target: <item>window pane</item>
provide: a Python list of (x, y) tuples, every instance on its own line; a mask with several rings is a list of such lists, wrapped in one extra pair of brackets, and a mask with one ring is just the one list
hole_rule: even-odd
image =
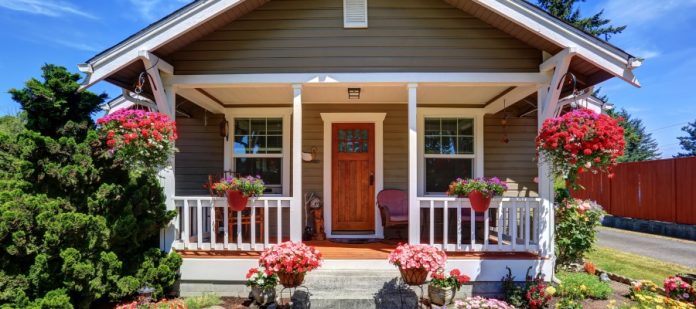
[(265, 146), (265, 137), (263, 136), (255, 135), (251, 135), (249, 144), (247, 146), (247, 153), (254, 154), (256, 154), (263, 153)]
[(456, 118), (454, 119), (442, 119), (441, 122), (441, 133), (439, 134), (446, 135), (456, 135), (458, 130), (457, 129), (457, 120)]
[(272, 135), (282, 135), (282, 118), (268, 118), (267, 121), (267, 134)]
[(428, 118), (430, 119), (425, 119), (425, 135), (439, 135), (440, 133), (440, 119), (438, 118)]
[(442, 136), (441, 140), (442, 142), (441, 150), (440, 154), (455, 154), (457, 149), (457, 143), (456, 145), (457, 140), (456, 136)]
[(458, 140), (458, 144), (457, 153), (460, 154), (472, 154), (474, 153), (473, 149), (474, 149), (473, 141), (473, 137), (459, 137)]
[(241, 176), (260, 175), (266, 185), (281, 185), (281, 174), (282, 168), (281, 166), (282, 158), (235, 158), (235, 172)]
[(469, 135), (473, 136), (473, 119), (458, 119), (458, 134), (461, 135)]
[(282, 153), (282, 136), (268, 136), (267, 139), (267, 147), (266, 152), (269, 153), (275, 154), (280, 153)]
[(425, 143), (424, 147), (426, 155), (427, 154), (440, 154), (441, 148), (441, 140), (440, 136), (425, 136)]
[(234, 139), (234, 153), (237, 154), (245, 154), (247, 151), (248, 147), (249, 139), (248, 135), (243, 135), (239, 136), (235, 136)]
[(245, 135), (249, 134), (249, 119), (247, 118), (238, 118), (234, 121), (235, 125), (235, 129), (234, 134), (237, 135)]
[(425, 182), (426, 188), (426, 192), (431, 193), (442, 193), (446, 192), (450, 183), (457, 178), (473, 178), (473, 163), (472, 159), (431, 158), (426, 158), (426, 177)]
[(257, 135), (265, 135), (266, 133), (266, 121), (265, 117), (260, 119), (256, 118), (255, 119), (251, 119), (251, 133)]

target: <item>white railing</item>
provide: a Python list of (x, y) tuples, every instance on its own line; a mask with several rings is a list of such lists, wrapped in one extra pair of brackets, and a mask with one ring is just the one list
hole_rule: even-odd
[[(534, 252), (539, 250), (539, 231), (541, 215), (541, 198), (496, 198), (492, 200), (489, 210), (482, 214), (473, 212), (468, 198), (440, 197), (417, 197), (421, 212), (421, 241), (448, 251), (523, 251)], [(463, 229), (468, 225), (469, 231)]]
[(174, 248), (178, 250), (230, 250), (261, 251), (273, 244), (282, 242), (289, 239), (289, 213), (292, 197), (262, 197), (249, 204), (246, 210), (240, 212), (228, 210), (226, 198), (199, 196), (185, 197), (175, 196), (174, 202), (177, 213), (174, 223), (176, 234)]

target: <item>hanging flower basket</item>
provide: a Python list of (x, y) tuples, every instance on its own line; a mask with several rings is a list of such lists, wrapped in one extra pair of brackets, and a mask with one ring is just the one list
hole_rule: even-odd
[(404, 269), (399, 266), (399, 270), (401, 274), (402, 279), (406, 284), (411, 285), (420, 285), (424, 284), (427, 278), (429, 272), (423, 268), (410, 268)]
[(625, 145), (623, 128), (619, 125), (620, 119), (615, 119), (607, 115), (597, 113), (588, 109), (579, 109), (545, 121), (536, 140), (537, 155), (540, 160), (547, 162), (550, 166), (552, 177), (563, 177), (571, 187), (576, 188), (577, 175), (588, 171), (595, 172), (601, 171), (610, 173), (608, 177), (612, 177), (611, 171), (613, 167), (617, 163), (617, 159), (623, 155)]
[(303, 282), (304, 281), (305, 273), (296, 273), (290, 272), (288, 273), (284, 271), (280, 271), (279, 273), (278, 271), (279, 282), (286, 288), (294, 288), (300, 286)]
[(235, 190), (227, 190), (226, 193), (227, 202), (230, 209), (234, 211), (243, 211), (247, 206), (249, 202), (249, 197), (244, 195), (242, 192)]
[(122, 109), (97, 120), (99, 135), (108, 149), (107, 155), (113, 158), (115, 162), (135, 171), (150, 170), (155, 171), (168, 165), (169, 160), (176, 151), (174, 143), (178, 136), (176, 130), (176, 123), (166, 115), (158, 112), (149, 112), (141, 110), (134, 110)]
[(472, 209), (476, 212), (484, 212), (488, 210), (490, 206), (491, 199), (496, 196), (502, 196), (507, 189), (507, 184), (496, 177), (488, 179), (484, 178), (466, 179), (466, 180), (459, 178), (452, 182), (449, 186), (447, 194), (450, 196), (455, 196), (460, 197), (467, 196), (470, 201)]
[(265, 185), (262, 179), (258, 176), (248, 176), (246, 177), (228, 177), (220, 179), (220, 181), (212, 184), (212, 190), (217, 193), (226, 197), (229, 208), (233, 211), (243, 211), (248, 206), (250, 197), (252, 199), (262, 196), (265, 189)]

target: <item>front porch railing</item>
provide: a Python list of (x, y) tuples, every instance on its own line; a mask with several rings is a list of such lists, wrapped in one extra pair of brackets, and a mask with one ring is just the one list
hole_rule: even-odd
[(450, 251), (520, 251), (535, 252), (539, 250), (539, 237), (541, 213), (541, 198), (496, 198), (491, 201), (490, 209), (482, 214), (472, 212), (470, 203), (468, 198), (441, 197), (420, 197), (417, 199), (421, 210), (421, 243), (426, 243)]
[(246, 210), (240, 212), (230, 211), (224, 198), (201, 196), (184, 197), (176, 196), (174, 202), (177, 215), (174, 221), (176, 236), (173, 247), (178, 250), (230, 250), (261, 251), (273, 244), (282, 242), (289, 239), (289, 213), (292, 197), (262, 197), (253, 202)]

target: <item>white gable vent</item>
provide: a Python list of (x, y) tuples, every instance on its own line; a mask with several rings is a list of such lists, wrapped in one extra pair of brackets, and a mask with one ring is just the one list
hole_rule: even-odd
[(367, 0), (343, 0), (344, 8), (344, 28), (367, 28), (368, 24), (367, 9)]

